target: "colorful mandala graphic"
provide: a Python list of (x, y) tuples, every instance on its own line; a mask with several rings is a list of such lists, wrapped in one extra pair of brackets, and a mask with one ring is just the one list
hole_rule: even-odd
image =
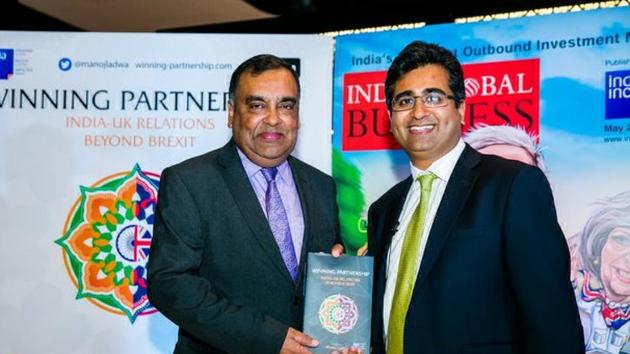
[(343, 334), (348, 332), (354, 328), (358, 320), (359, 312), (355, 303), (351, 298), (340, 294), (327, 297), (321, 304), (319, 310), (319, 317), (321, 325), (329, 332), (335, 334)]
[(159, 175), (142, 171), (137, 163), (131, 171), (119, 173), (103, 178), (90, 187), (80, 186), (81, 194), (69, 214), (65, 224), (62, 237), (54, 242), (61, 246), (65, 264), (71, 278), (77, 287), (77, 299), (85, 298), (105, 310), (127, 316), (133, 324), (137, 316), (158, 312), (148, 301), (145, 268), (150, 252), (155, 209), (159, 184)]

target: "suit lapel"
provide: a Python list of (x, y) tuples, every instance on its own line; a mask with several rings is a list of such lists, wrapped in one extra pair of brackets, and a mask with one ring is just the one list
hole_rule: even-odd
[(412, 183), (413, 179), (410, 175), (409, 177), (403, 180), (391, 197), (391, 202), (387, 203), (388, 207), (386, 211), (382, 232), (384, 236), (382, 242), (379, 255), (380, 259), (387, 259), (387, 255), (393, 238), (397, 231), (399, 226), (399, 220), (406, 197)]
[(467, 200), (471, 190), (478, 176), (478, 172), (472, 169), (478, 163), (480, 158), (479, 154), (467, 145), (455, 166), (439, 206), (428, 238), (427, 243), (416, 282), (415, 290), (420, 289), (435, 263), (448, 238), (452, 232), (452, 229)]
[(375, 258), (375, 270), (376, 277), (374, 286), (373, 307), (373, 323), (374, 353), (384, 353), (384, 345), (382, 336), (383, 330), (383, 300), (386, 286), (387, 262), (389, 250), (393, 237), (397, 232), (400, 215), (408, 192), (411, 186), (413, 178), (410, 176), (395, 186), (388, 198), (383, 204), (384, 215), (383, 216), (383, 224), (381, 228), (374, 231), (374, 235), (369, 235), (369, 237), (376, 237), (377, 235), (381, 237), (378, 244), (375, 248), (374, 254), (372, 254)]
[(225, 182), (237, 205), (243, 220), (249, 227), (256, 240), (272, 262), (284, 276), (287, 280), (293, 283), (291, 276), (285, 265), (270, 227), (240, 160), (233, 140), (230, 140), (221, 150), (218, 161), (223, 168), (221, 172)]
[(311, 221), (313, 218), (312, 211), (312, 206), (315, 205), (313, 198), (312, 189), (309, 185), (309, 180), (307, 175), (295, 160), (290, 155), (288, 160), (291, 171), (298, 194), (302, 211), (304, 227), (304, 232), (301, 251), (300, 249), (300, 259), (298, 273), (298, 277), (295, 283), (299, 285), (302, 281), (306, 272), (302, 269), (306, 266), (307, 254), (311, 240)]

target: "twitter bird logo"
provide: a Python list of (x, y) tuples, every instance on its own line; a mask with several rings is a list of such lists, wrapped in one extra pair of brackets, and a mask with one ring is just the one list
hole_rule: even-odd
[(63, 58), (59, 60), (58, 65), (59, 69), (63, 71), (69, 71), (72, 67), (72, 61), (68, 58)]

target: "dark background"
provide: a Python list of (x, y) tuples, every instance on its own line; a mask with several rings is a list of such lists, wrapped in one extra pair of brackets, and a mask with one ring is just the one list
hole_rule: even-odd
[[(232, 33), (315, 33), (420, 22), (431, 24), (452, 22), (457, 18), (553, 7), (587, 3), (587, 1), (572, 1), (552, 0), (548, 1), (498, 0), (458, 0), (464, 4), (457, 4), (452, 1), (436, 0), (335, 0), (243, 0), (262, 10), (280, 15), (278, 18), (187, 27), (161, 29), (157, 32)], [(3, 0), (0, 10), (1, 15), (0, 30), (65, 31), (83, 31), (83, 30), (20, 4), (15, 0)]]

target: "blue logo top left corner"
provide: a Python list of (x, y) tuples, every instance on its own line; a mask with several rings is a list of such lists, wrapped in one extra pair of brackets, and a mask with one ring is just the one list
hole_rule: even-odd
[(14, 71), (14, 50), (12, 49), (0, 48), (0, 80), (7, 80), (13, 75)]

